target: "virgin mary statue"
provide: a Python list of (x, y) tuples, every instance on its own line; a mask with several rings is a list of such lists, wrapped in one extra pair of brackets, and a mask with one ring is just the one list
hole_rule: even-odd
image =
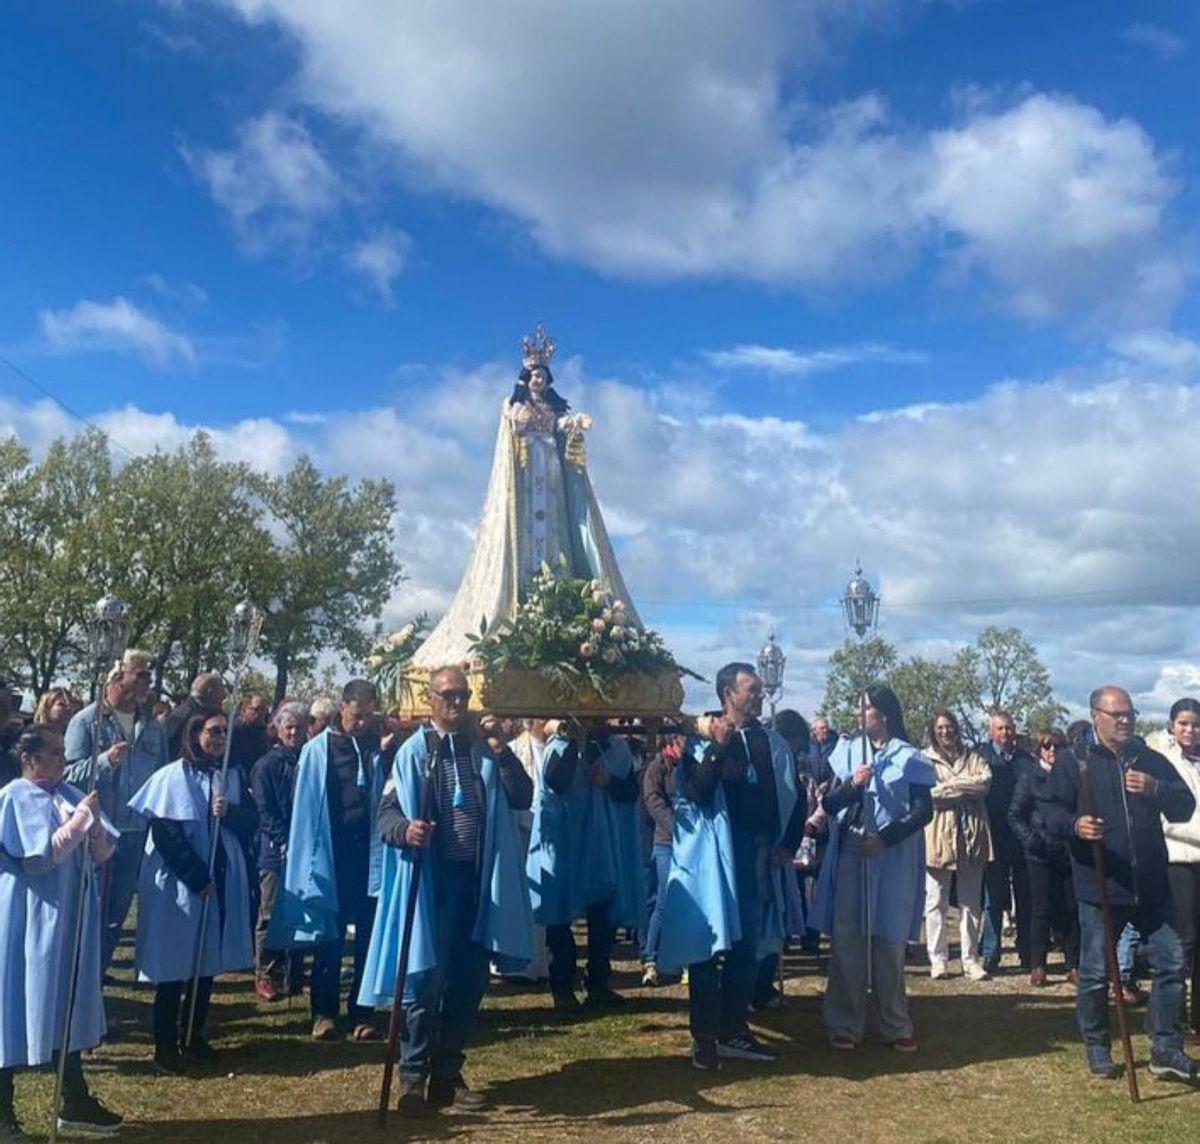
[(569, 403), (556, 391), (549, 364), (557, 346), (539, 325), (532, 337), (522, 339), (523, 367), (511, 395), (503, 401), (491, 474), (472, 554), (452, 605), (413, 657), (413, 666), (431, 668), (467, 660), (472, 639), (485, 619), (488, 632), (515, 614), (524, 587), (544, 563), (554, 563), (564, 556), (572, 576), (601, 581), (615, 600), (622, 601), (632, 625), (641, 626), (615, 558), (587, 471), (583, 434), (593, 425), (590, 415), (571, 412)]

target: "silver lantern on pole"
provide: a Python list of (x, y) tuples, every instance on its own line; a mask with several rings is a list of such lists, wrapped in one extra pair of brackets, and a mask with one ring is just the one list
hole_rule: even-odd
[(786, 664), (786, 657), (772, 630), (757, 657), (757, 670), (770, 706), (772, 722), (774, 719), (777, 702), (783, 690), (783, 681)]

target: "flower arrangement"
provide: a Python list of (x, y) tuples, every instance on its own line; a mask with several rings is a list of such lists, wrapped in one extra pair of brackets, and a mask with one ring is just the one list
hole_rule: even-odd
[(366, 674), (385, 695), (397, 695), (400, 690), (404, 671), (409, 665), (415, 652), (428, 632), (430, 626), (428, 616), (424, 612), (403, 627), (387, 636), (374, 645), (364, 662)]
[(472, 666), (491, 680), (510, 667), (535, 672), (544, 678), (557, 698), (564, 701), (587, 687), (605, 697), (607, 684), (634, 673), (652, 674), (680, 668), (658, 634), (636, 624), (625, 605), (600, 581), (575, 578), (570, 573), (565, 557), (553, 566), (544, 563), (525, 589), (515, 616), (500, 623), (490, 634), (485, 616), (478, 634), (472, 637)]

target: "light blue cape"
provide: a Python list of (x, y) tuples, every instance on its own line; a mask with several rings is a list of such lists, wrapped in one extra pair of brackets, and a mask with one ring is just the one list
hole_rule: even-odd
[[(867, 907), (870, 903), (873, 936), (890, 941), (918, 941), (924, 913), (925, 859), (924, 830), (916, 830), (898, 845), (886, 847), (878, 856), (866, 860), (868, 894), (864, 896), (858, 931), (865, 936), (867, 929)], [(875, 833), (908, 811), (913, 786), (933, 787), (937, 781), (934, 767), (914, 746), (900, 739), (892, 739), (874, 756), (871, 778), (866, 787), (865, 824)], [(833, 931), (839, 859), (843, 840), (841, 822), (852, 808), (845, 808), (831, 826), (829, 847), (821, 866), (814, 903), (812, 925), (829, 936)], [(862, 762), (862, 738), (842, 738), (829, 756), (829, 763), (839, 781), (847, 782)], [(856, 853), (852, 855), (854, 876), (862, 879), (864, 859)]]
[[(217, 898), (200, 898), (169, 870), (148, 831), (138, 882), (136, 961), (139, 980), (155, 982), (187, 981), (192, 976), (194, 950), (204, 909), (209, 911), (200, 966), (201, 977), (247, 969), (254, 961), (249, 906), (249, 883), (244, 851), (238, 836), (222, 824), (218, 836), (224, 857), (223, 926)], [(210, 852), (210, 796), (213, 771), (202, 774), (181, 759), (154, 773), (129, 802), (129, 807), (147, 820), (162, 819), (180, 822), (191, 849), (207, 864)], [(227, 770), (225, 793), (230, 804), (242, 803), (241, 775), (235, 768)]]
[[(268, 930), (267, 941), (268, 948), (283, 949), (312, 946), (342, 939), (331, 824), (328, 805), (329, 756), (329, 729), (303, 744), (297, 766), (293, 806), (284, 869), (283, 887)], [(371, 821), (368, 892), (373, 897), (379, 893), (382, 845), (374, 825), (386, 777), (379, 753), (374, 753), (371, 777), (360, 771), (360, 784), (367, 787), (368, 810)]]
[[(676, 794), (671, 866), (667, 883), (658, 960), (659, 969), (671, 973), (684, 966), (708, 960), (742, 939), (731, 828), (722, 785), (718, 783), (711, 806), (700, 806), (688, 799), (682, 771)], [(770, 898), (765, 904), (757, 944), (759, 957), (781, 950), (786, 934), (799, 932), (801, 914), (795, 877), (790, 863), (769, 873)], [(766, 727), (778, 802), (780, 841), (800, 796), (794, 758), (785, 741), (773, 730)], [(709, 746), (709, 740), (689, 739), (685, 751), (693, 763), (699, 763)]]
[[(62, 1038), (82, 864), (91, 861), (86, 840), (64, 863), (35, 875), (27, 874), (21, 864), (28, 859), (50, 859), (52, 834), (63, 824), (53, 802), (56, 793), (73, 807), (83, 798), (82, 792), (63, 782), (53, 794), (27, 779), (16, 778), (0, 791), (0, 852), (8, 859), (0, 864), (0, 1069), (49, 1063)], [(76, 1051), (96, 1046), (107, 1032), (101, 988), (100, 921), (95, 863), (85, 904), (78, 993), (71, 1026), (70, 1049)], [(105, 830), (114, 838), (119, 834), (102, 815)]]
[[(517, 972), (533, 957), (531, 913), (521, 860), (523, 851), (514, 816), (500, 780), (497, 761), (485, 745), (472, 743), (472, 762), (483, 783), (486, 798), (478, 910), (470, 939), (484, 946), (501, 972)], [(358, 1001), (363, 1006), (388, 1009), (393, 1003), (403, 925), (417, 850), (383, 846), (383, 867), (379, 898)], [(435, 902), (437, 893), (437, 863), (427, 850), (423, 860), (405, 990), (406, 1003), (415, 998), (419, 976), (433, 968), (437, 963)], [(422, 790), (430, 764), (426, 734), (422, 730), (408, 738), (397, 752), (389, 785), (394, 786), (402, 813), (409, 821), (420, 819)]]
[[(642, 860), (635, 803), (618, 803), (601, 789), (587, 781), (582, 756), (567, 792), (555, 793), (544, 779), (547, 765), (569, 747), (569, 740), (558, 735), (549, 740), (543, 755), (541, 781), (537, 784), (531, 837), (526, 863), (534, 920), (542, 925), (568, 924), (585, 915), (589, 905), (610, 901), (610, 925), (633, 928), (642, 926), (645, 897)], [(633, 769), (632, 756), (624, 739), (612, 734), (600, 759), (613, 778), (624, 779)]]

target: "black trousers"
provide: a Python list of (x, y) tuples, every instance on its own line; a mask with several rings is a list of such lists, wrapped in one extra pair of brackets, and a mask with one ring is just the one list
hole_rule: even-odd
[(1030, 891), (1030, 968), (1046, 968), (1051, 933), (1057, 933), (1062, 944), (1066, 970), (1078, 969), (1079, 960), (1079, 924), (1070, 866), (1029, 861), (1027, 865)]
[[(190, 982), (163, 982), (157, 984), (153, 1009), (153, 1029), (156, 1052), (168, 1053), (177, 1048), (187, 1048), (185, 1041), (191, 1002), (191, 986)], [(196, 1003), (196, 1012), (193, 1040), (202, 1037), (213, 987), (213, 977), (201, 977), (199, 981)]]
[(1200, 1031), (1200, 912), (1200, 863), (1171, 863), (1167, 869), (1175, 916), (1175, 925), (1183, 945), (1184, 976), (1190, 983), (1190, 998), (1188, 1012), (1188, 1021), (1193, 1032)]
[[(68, 1053), (64, 1073), (63, 1096), (64, 1108), (87, 1097), (89, 1093), (82, 1067), (81, 1052)], [(2, 1068), (0, 1072), (0, 1128), (16, 1123), (15, 1102), (14, 1068)], [(58, 1056), (56, 1052), (51, 1067), (57, 1069)]]
[(356, 927), (353, 950), (353, 976), (346, 1010), (355, 1023), (369, 1023), (374, 1012), (357, 1004), (374, 922), (376, 901), (369, 893), (369, 850), (365, 838), (339, 846), (335, 835), (335, 868), (339, 910), (337, 939), (315, 947), (310, 977), (310, 998), (313, 1018), (337, 1019), (341, 1008), (341, 965), (344, 949), (344, 934), (351, 923)]
[[(589, 907), (586, 913), (587, 931), (587, 960), (586, 983), (588, 992), (600, 992), (607, 988), (611, 970), (611, 950), (614, 933), (610, 920), (610, 902), (606, 900)], [(577, 948), (570, 924), (546, 926), (546, 940), (550, 957), (548, 973), (552, 993), (557, 997), (573, 992)]]

